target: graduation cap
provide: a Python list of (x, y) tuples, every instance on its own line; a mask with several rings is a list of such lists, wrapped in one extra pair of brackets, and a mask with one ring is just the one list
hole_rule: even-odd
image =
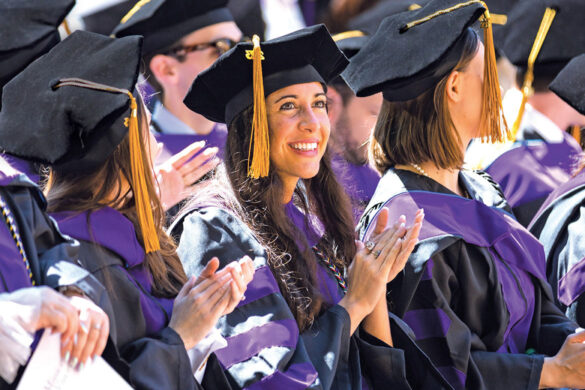
[(192, 110), (215, 122), (230, 124), (235, 117), (249, 106), (254, 105), (253, 144), (252, 160), (248, 170), (248, 176), (255, 178), (267, 176), (269, 164), (268, 131), (264, 98), (279, 89), (296, 84), (314, 82), (319, 82), (325, 85), (334, 78), (344, 69), (348, 62), (345, 56), (338, 48), (324, 25), (317, 25), (302, 29), (287, 35), (261, 43), (256, 35), (251, 43), (240, 43), (223, 55), (210, 67), (197, 76), (184, 100), (185, 104)]
[(366, 32), (369, 35), (373, 35), (384, 18), (400, 13), (404, 12), (417, 10), (430, 1), (428, 0), (382, 0), (371, 8), (370, 8), (354, 17), (348, 22), (348, 27), (353, 30), (358, 30)]
[(486, 118), (484, 139), (488, 138), (494, 141), (502, 140), (506, 133), (501, 130), (502, 106), (493, 42), (490, 14), (484, 2), (477, 0), (462, 1), (454, 0), (432, 0), (423, 7), (413, 11), (396, 14), (385, 19), (376, 32), (366, 44), (352, 59), (342, 76), (357, 96), (368, 96), (382, 91), (384, 98), (389, 101), (405, 101), (413, 99), (432, 88), (455, 68), (460, 59), (466, 33), (476, 33), (468, 29), (478, 18), (484, 31), (485, 59), (484, 73), (483, 104), (482, 110)]
[(110, 35), (114, 29), (120, 22), (121, 19), (132, 9), (136, 2), (136, 0), (125, 0), (109, 6), (105, 8), (102, 8), (97, 11), (84, 15), (82, 18), (84, 25), (84, 30), (102, 34), (105, 35)]
[(523, 116), (525, 105), (529, 96), (533, 93), (532, 84), (535, 75), (555, 75), (566, 65), (569, 60), (579, 54), (585, 52), (585, 35), (583, 31), (583, 17), (585, 13), (585, 2), (581, 0), (522, 0), (513, 8), (508, 17), (508, 22), (505, 28), (505, 37), (502, 48), (504, 54), (512, 63), (525, 71), (525, 77), (522, 87), (522, 93), (523, 97), (519, 112), (511, 131), (515, 137)]
[(140, 140), (137, 115), (137, 102), (133, 92), (138, 77), (142, 38), (137, 36), (115, 39), (98, 34), (82, 31), (76, 31), (28, 67), (5, 86), (3, 97), (3, 109), (0, 113), (0, 148), (14, 156), (53, 166), (56, 170), (73, 173), (90, 173), (102, 165), (125, 137), (129, 135), (133, 189), (139, 221), (147, 253), (160, 249), (154, 225), (150, 202), (145, 185), (145, 175), (151, 175), (142, 164), (146, 159)]
[(227, 6), (227, 0), (140, 0), (135, 5), (121, 20), (119, 25), (114, 29), (113, 34), (118, 37), (133, 35), (144, 35), (143, 55), (153, 54), (172, 45), (188, 34), (204, 27), (222, 22), (234, 20)]
[(60, 41), (58, 28), (74, 5), (76, 0), (54, 0), (50, 1), (42, 0), (1, 0), (0, 5), (0, 98), (2, 87), (17, 74), (38, 57), (47, 52)]
[(352, 30), (339, 33), (332, 36), (333, 40), (334, 40), (338, 47), (344, 54), (348, 58), (353, 57), (365, 44), (369, 40), (369, 36), (365, 32), (358, 30)]
[(549, 88), (571, 106), (585, 116), (585, 53), (572, 59), (559, 73), (550, 85)]

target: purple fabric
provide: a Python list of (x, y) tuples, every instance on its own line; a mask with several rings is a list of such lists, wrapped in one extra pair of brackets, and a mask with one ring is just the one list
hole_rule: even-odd
[(558, 298), (560, 302), (566, 306), (570, 305), (583, 293), (585, 281), (585, 259), (582, 259), (569, 270), (558, 282)]
[(157, 332), (166, 326), (166, 320), (171, 316), (174, 299), (152, 297), (152, 278), (144, 261), (145, 257), (145, 252), (137, 239), (133, 224), (123, 215), (110, 207), (105, 207), (90, 214), (89, 223), (87, 218), (89, 213), (60, 212), (51, 215), (56, 219), (62, 232), (79, 240), (96, 243), (114, 252), (125, 261), (124, 270), (127, 274), (129, 279), (140, 291), (141, 310), (145, 319), (148, 334)]
[[(451, 321), (445, 312), (440, 309), (421, 309), (417, 310), (412, 310), (405, 313), (403, 319), (412, 329), (415, 332), (417, 339), (423, 339), (437, 337), (443, 337), (448, 333)], [(433, 326), (429, 328), (428, 324), (433, 324)]]
[(380, 179), (380, 174), (368, 165), (355, 165), (351, 163), (339, 156), (335, 156), (332, 160), (332, 166), (336, 176), (348, 195), (354, 202), (354, 218), (357, 222), (363, 213), (365, 205), (367, 205), (374, 194)]
[(327, 269), (326, 266), (319, 263), (317, 269), (317, 279), (319, 283), (319, 289), (322, 295), (324, 302), (330, 305), (335, 305), (343, 298), (343, 294), (341, 290), (337, 281), (333, 275), (332, 272)]
[(237, 307), (242, 306), (274, 293), (280, 293), (278, 285), (271, 271), (269, 266), (263, 266), (256, 269), (252, 281), (248, 285), (246, 290), (245, 299), (240, 302)]
[[(303, 233), (309, 246), (312, 247), (320, 241), (322, 234), (317, 230), (323, 231), (322, 225), (318, 218), (311, 216), (306, 219), (302, 211), (294, 205), (292, 201), (285, 205), (285, 212), (293, 224)], [(304, 246), (301, 241), (297, 241), (297, 246), (301, 251), (304, 250)]]
[(571, 136), (569, 140), (570, 135), (565, 134), (565, 140), (561, 143), (549, 143), (534, 141), (523, 143), (499, 156), (491, 165), (486, 168), (486, 172), (490, 174), (494, 180), (500, 184), (507, 200), (512, 207), (517, 207), (534, 200), (544, 198), (561, 185), (569, 180), (582, 151)]
[(296, 322), (292, 319), (286, 319), (282, 320), (269, 322), (263, 325), (255, 327), (246, 332), (227, 338), (228, 346), (214, 352), (223, 366), (228, 369), (235, 364), (245, 361), (256, 355), (264, 349), (274, 347), (286, 347), (292, 349), (296, 347), (299, 336), (299, 331)]
[[(0, 223), (0, 274), (4, 283), (0, 283), (0, 292), (10, 292), (20, 288), (31, 287), (32, 284), (20, 253), (5, 221), (3, 216), (0, 215), (1, 220)], [(6, 283), (6, 291), (4, 284)]]
[(305, 0), (300, 3), (300, 5), (306, 26), (311, 26), (315, 24), (316, 24), (316, 0)]
[(451, 366), (446, 366), (444, 367), (437, 367), (437, 369), (441, 374), (447, 381), (448, 383), (453, 384), (458, 384), (458, 388), (464, 389), (466, 381), (466, 374)]
[(313, 383), (314, 383), (318, 376), (317, 372), (310, 363), (305, 362), (305, 363), (294, 364), (289, 367), (286, 374), (282, 373), (281, 371), (277, 370), (271, 375), (265, 377), (245, 389), (255, 390), (272, 389), (290, 390), (299, 389), (305, 389)]
[(585, 170), (582, 170), (574, 177), (565, 183), (560, 186), (550, 194), (539, 210), (534, 217), (533, 222), (537, 220), (542, 213), (556, 200), (560, 198), (564, 195), (576, 189), (585, 185)]
[[(403, 214), (412, 219), (419, 208), (424, 208), (427, 212), (419, 238), (423, 240), (447, 235), (459, 237), (469, 244), (488, 248), (494, 260), (510, 317), (505, 336), (504, 346), (512, 352), (522, 353), (525, 349), (526, 336), (529, 332), (534, 310), (534, 289), (530, 275), (545, 281), (545, 258), (542, 246), (534, 237), (513, 218), (503, 212), (489, 207), (480, 202), (451, 195), (421, 191), (403, 192), (388, 200), (385, 205), (390, 211), (390, 221)], [(517, 286), (514, 275), (520, 280), (521, 290)], [(375, 224), (371, 223), (364, 237), (369, 237), (369, 230)], [(412, 323), (405, 321), (410, 325), (416, 327), (419, 320)], [(465, 215), (465, 219), (459, 217)], [(411, 318), (417, 318), (414, 314)]]
[[(31, 163), (25, 160), (12, 156), (4, 155), (3, 158), (15, 169), (20, 172), (16, 173), (18, 174), (23, 173), (32, 181), (35, 183), (38, 183), (40, 179), (39, 175), (35, 173), (34, 169)], [(10, 176), (14, 177), (14, 173), (11, 173)], [(3, 185), (0, 181), (0, 185)]]
[(207, 147), (218, 147), (219, 149), (217, 156), (222, 159), (223, 157), (227, 135), (227, 130), (224, 124), (216, 124), (210, 133), (206, 135), (199, 135), (193, 132), (193, 135), (181, 134), (167, 134), (156, 132), (154, 134), (157, 140), (163, 143), (165, 148), (173, 155), (178, 153), (185, 148), (195, 142), (205, 141)]

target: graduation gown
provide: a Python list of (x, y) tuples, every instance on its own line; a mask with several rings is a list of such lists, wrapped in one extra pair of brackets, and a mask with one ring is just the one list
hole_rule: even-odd
[(506, 198), (513, 209), (514, 214), (523, 227), (528, 225), (548, 195), (560, 185), (569, 180), (582, 151), (580, 147), (570, 134), (562, 131), (562, 142), (556, 143), (548, 143), (537, 133), (528, 129), (523, 129), (524, 138), (514, 143), (513, 147), (505, 152), (492, 162), (485, 170), (501, 187)]
[(356, 165), (346, 160), (340, 156), (335, 156), (332, 160), (333, 169), (338, 179), (350, 198), (353, 206), (354, 218), (357, 223), (362, 214), (374, 193), (380, 178), (379, 173), (367, 164), (360, 165)]
[(182, 340), (178, 334), (168, 326), (172, 311), (173, 299), (155, 297), (152, 293), (152, 279), (145, 263), (145, 251), (137, 240), (133, 224), (123, 215), (110, 207), (105, 207), (90, 214), (86, 213), (61, 212), (53, 214), (63, 231), (80, 241), (80, 255), (84, 267), (106, 286), (112, 305), (112, 311), (108, 313), (110, 320), (110, 335), (114, 342), (120, 355), (128, 365), (129, 371), (127, 378), (132, 386), (138, 389), (195, 389), (200, 388), (193, 375), (190, 362)]
[(549, 282), (552, 287), (556, 303), (567, 316), (578, 323), (580, 327), (585, 327), (585, 279), (582, 274), (585, 269), (585, 242), (583, 238), (585, 222), (585, 172), (581, 171), (578, 175), (554, 191), (545, 202), (530, 225), (530, 230), (540, 241), (544, 247), (547, 265), (546, 270)]
[[(212, 257), (218, 257), (223, 266), (246, 255), (254, 259), (255, 274), (246, 291), (245, 298), (234, 311), (221, 319), (217, 326), (228, 343), (227, 347), (217, 351), (211, 356), (220, 364), (207, 369), (203, 382), (205, 388), (296, 389), (359, 389), (363, 388), (384, 389), (409, 389), (413, 388), (438, 389), (449, 387), (409, 336), (407, 327), (394, 317), (390, 322), (394, 344), (400, 348), (391, 348), (379, 340), (358, 330), (350, 337), (350, 320), (347, 311), (336, 303), (341, 299), (342, 293), (332, 273), (320, 264), (318, 274), (324, 298), (329, 304), (314, 321), (313, 326), (301, 333), (293, 316), (280, 291), (277, 282), (268, 264), (265, 250), (242, 222), (227, 211), (214, 207), (206, 207), (182, 216), (173, 224), (173, 235), (181, 238), (178, 251), (188, 275), (197, 275)], [(298, 212), (293, 210), (294, 223), (299, 223)], [(315, 237), (307, 237), (311, 246)]]
[(361, 239), (367, 239), (372, 222), (380, 209), (385, 206), (390, 209), (391, 221), (404, 214), (411, 220), (418, 208), (425, 208), (425, 218), (418, 243), (403, 272), (389, 284), (389, 305), (392, 311), (403, 319), (415, 332), (417, 343), (456, 389), (537, 389), (545, 355), (554, 355), (561, 347), (567, 335), (574, 331), (576, 324), (566, 318), (554, 304), (549, 286), (546, 281), (543, 250), (538, 241), (509, 214), (509, 207), (496, 184), (484, 173), (462, 171), (459, 177), (460, 183), (468, 192), (471, 199), (461, 198), (433, 180), (408, 171), (390, 169), (383, 175), (377, 190), (358, 227)]

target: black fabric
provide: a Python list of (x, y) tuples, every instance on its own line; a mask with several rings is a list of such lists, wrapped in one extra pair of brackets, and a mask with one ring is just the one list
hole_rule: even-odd
[[(296, 364), (311, 364), (317, 371), (320, 379), (309, 388), (328, 389), (352, 389), (361, 388), (361, 378), (364, 373), (372, 375), (367, 378), (372, 389), (434, 389), (449, 388), (420, 349), (409, 339), (403, 325), (399, 330), (396, 320), (392, 320), (392, 332), (399, 335), (395, 341), (396, 348), (392, 348), (364, 332), (357, 331), (349, 336), (349, 315), (341, 306), (335, 305), (323, 311), (316, 319), (312, 327), (303, 332), (294, 348), (277, 347), (264, 348), (251, 358), (233, 365), (222, 373), (209, 368), (202, 384), (219, 386), (228, 383), (235, 389), (257, 384), (260, 380), (265, 388), (276, 385), (268, 376), (277, 368), (282, 377), (295, 378), (295, 373), (286, 370)], [(227, 211), (214, 207), (206, 207), (199, 210), (188, 213), (177, 219), (172, 229), (173, 236), (180, 236), (179, 255), (188, 275), (197, 275), (212, 257), (219, 257), (222, 266), (247, 254), (253, 259), (257, 270), (266, 266), (266, 253), (244, 224)], [(238, 307), (217, 324), (225, 338), (243, 334), (252, 327), (275, 321), (295, 320), (281, 293), (275, 292)], [(407, 376), (415, 372), (420, 376), (414, 385), (409, 383)], [(253, 290), (254, 280), (247, 288)], [(407, 345), (402, 349), (402, 341)], [(412, 365), (412, 371), (407, 369)]]
[(368, 96), (382, 91), (386, 100), (404, 101), (414, 98), (433, 86), (454, 68), (460, 58), (462, 46), (458, 45), (467, 29), (486, 11), (481, 3), (473, 3), (436, 17), (406, 30), (404, 29), (408, 23), (418, 20), (460, 3), (456, 0), (433, 0), (418, 10), (396, 14), (384, 19), (377, 31), (359, 53), (351, 59), (350, 64), (341, 75), (358, 96)]
[[(0, 99), (2, 87), (34, 60), (48, 51), (60, 41), (58, 27), (75, 4), (75, 0), (57, 0), (49, 2), (42, 0), (3, 0), (0, 5)], [(0, 100), (0, 110), (2, 105)]]
[[(262, 70), (265, 83), (265, 96), (276, 90), (294, 84), (315, 81), (328, 83), (347, 66), (347, 60), (332, 39), (324, 25), (317, 25), (302, 29), (287, 35), (261, 43), (261, 49), (265, 58), (262, 62)], [(209, 68), (198, 75), (184, 100), (185, 104), (192, 110), (215, 122), (230, 123), (233, 117), (252, 104), (253, 61), (246, 58), (246, 51), (253, 49), (253, 43), (240, 43), (223, 55)]]
[(229, 0), (227, 6), (233, 16), (236, 23), (242, 32), (244, 36), (251, 37), (255, 34), (259, 36), (261, 40), (264, 40), (264, 33), (267, 25), (263, 19), (261, 5), (259, 0)]
[(137, 9), (133, 8), (130, 12), (134, 12), (127, 20), (123, 18), (119, 24), (112, 33), (117, 37), (133, 35), (142, 35), (144, 39), (144, 55), (153, 54), (172, 45), (185, 36), (197, 30), (220, 22), (233, 21), (233, 17), (227, 7), (227, 0), (153, 0), (144, 3)]
[[(448, 349), (457, 362), (457, 367), (466, 377), (465, 389), (537, 389), (545, 356), (552, 356), (559, 350), (566, 337), (574, 331), (576, 325), (565, 317), (554, 304), (549, 286), (544, 281), (534, 280), (535, 292), (535, 310), (528, 339), (527, 348), (535, 348), (537, 355), (496, 353), (502, 342), (509, 318), (494, 260), (487, 249), (468, 244), (459, 238), (451, 235), (423, 241), (416, 247), (403, 272), (388, 285), (390, 308), (400, 317), (410, 310), (439, 309), (446, 314), (450, 322), (448, 334), (443, 337), (427, 338), (416, 343), (438, 367), (450, 364), (439, 351)], [(360, 224), (360, 234), (378, 205), (405, 189), (409, 191), (428, 191), (456, 195), (433, 180), (409, 171), (395, 170), (391, 180), (381, 183)], [(471, 197), (503, 212), (509, 213), (510, 209), (500, 190), (486, 174), (462, 171), (459, 180)], [(432, 279), (421, 280), (424, 267), (417, 266), (432, 258)], [(426, 214), (433, 211), (425, 209)]]
[(141, 42), (141, 38), (136, 36), (119, 39), (115, 39), (84, 31), (76, 31), (28, 67), (5, 86), (3, 96), (3, 108), (0, 114), (0, 147), (7, 153), (36, 162), (57, 166), (60, 170), (77, 171), (89, 171), (101, 165), (109, 156), (127, 134), (128, 129), (124, 124), (125, 118), (130, 117), (130, 98), (125, 94), (100, 91), (73, 86), (53, 88), (61, 78), (78, 78), (132, 91), (138, 78)]
[(99, 10), (99, 11), (84, 15), (82, 18), (84, 25), (84, 30), (105, 35), (109, 35), (120, 22), (123, 16), (133, 7), (136, 2), (135, 0), (125, 0), (115, 4)]
[(550, 85), (549, 88), (580, 113), (585, 115), (585, 53), (572, 59), (566, 66), (557, 76)]
[(347, 23), (350, 30), (359, 30), (367, 32), (369, 35), (373, 35), (376, 31), (384, 18), (400, 13), (408, 11), (413, 11), (425, 5), (430, 0), (382, 0), (372, 7), (354, 17)]
[(369, 36), (363, 35), (364, 36), (359, 36), (342, 39), (336, 40), (335, 41), (338, 47), (344, 54), (348, 59), (354, 56), (366, 43), (369, 39)]
[(552, 23), (535, 63), (535, 74), (556, 74), (564, 64), (574, 57), (585, 52), (585, 34), (583, 34), (582, 17), (585, 13), (585, 2), (578, 0), (521, 0), (510, 12), (508, 16), (508, 22), (503, 30), (505, 37), (501, 48), (505, 56), (516, 66), (526, 67), (529, 55), (533, 45), (546, 8), (551, 7), (557, 9), (557, 13)]

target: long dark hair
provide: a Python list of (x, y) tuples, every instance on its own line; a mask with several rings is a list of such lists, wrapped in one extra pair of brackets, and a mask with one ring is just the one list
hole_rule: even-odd
[[(253, 108), (249, 107), (237, 116), (230, 125), (226, 145), (224, 168), (217, 172), (214, 182), (208, 185), (207, 194), (220, 197), (223, 205), (231, 209), (251, 230), (267, 251), (269, 265), (276, 278), (281, 291), (301, 330), (310, 326), (314, 318), (323, 309), (323, 303), (317, 284), (317, 259), (303, 235), (288, 218), (282, 201), (283, 185), (277, 173), (272, 169), (267, 177), (258, 179), (247, 178), (248, 152), (250, 143)], [(295, 191), (293, 198), (297, 206), (307, 215), (316, 215), (324, 225), (325, 234), (318, 247), (341, 269), (349, 265), (355, 254), (355, 238), (352, 213), (349, 199), (335, 177), (331, 167), (328, 149), (320, 163), (320, 168), (316, 177), (301, 180)], [(206, 202), (200, 191), (186, 208), (193, 209)], [(305, 217), (305, 222), (310, 224), (309, 218)]]
[[(134, 225), (138, 241), (144, 247), (142, 235), (136, 211), (133, 193), (134, 184), (132, 178), (131, 170), (129, 137), (127, 135), (103, 165), (94, 171), (82, 174), (65, 172), (50, 168), (44, 192), (47, 198), (49, 212), (71, 211), (76, 212), (94, 212), (106, 206), (116, 209), (128, 218)], [(164, 211), (155, 189), (155, 180), (153, 175), (145, 175), (147, 189), (150, 198), (157, 234), (160, 242), (161, 250), (146, 254), (146, 264), (153, 278), (153, 294), (158, 296), (171, 298), (175, 296), (187, 279), (183, 268), (176, 252), (176, 247), (173, 241), (164, 231)], [(148, 130), (146, 112), (141, 100), (138, 105), (138, 114), (141, 142), (145, 149), (149, 151), (149, 140), (143, 136)], [(152, 173), (152, 164), (149, 157), (143, 154), (143, 163), (148, 171)], [(124, 180), (130, 185), (124, 192), (123, 184)]]

